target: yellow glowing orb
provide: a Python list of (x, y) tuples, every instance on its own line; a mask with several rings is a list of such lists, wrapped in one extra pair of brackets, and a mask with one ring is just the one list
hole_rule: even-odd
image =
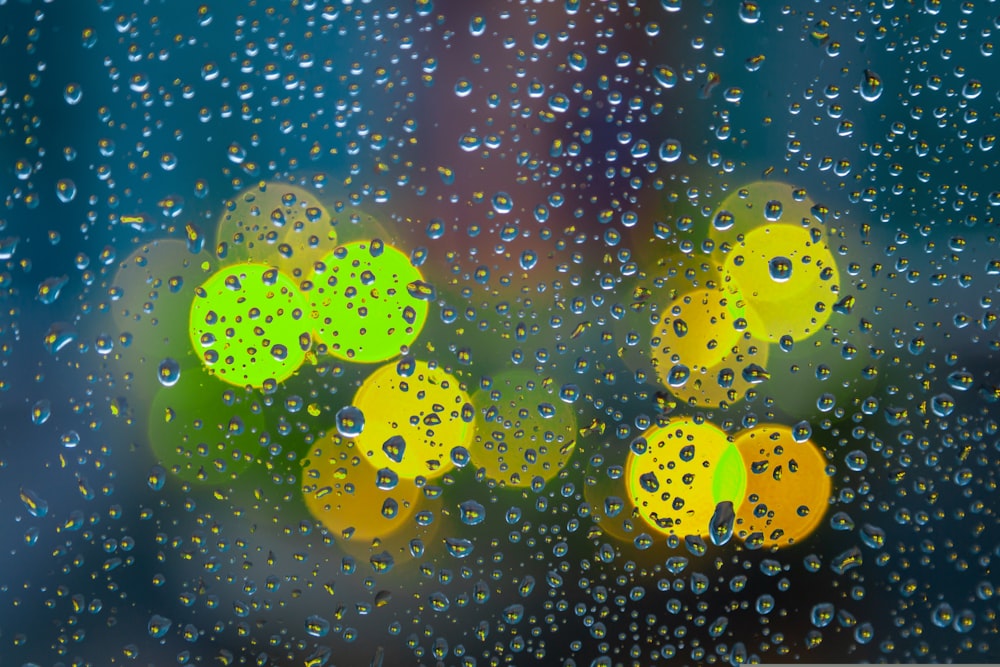
[(822, 328), (830, 316), (832, 305), (838, 300), (839, 274), (830, 248), (809, 229), (790, 225), (770, 224), (750, 230), (726, 258), (724, 266), (729, 282), (726, 289), (742, 298), (749, 333), (759, 340), (774, 342), (787, 335), (797, 340), (806, 337)]
[(566, 465), (575, 448), (577, 422), (572, 406), (560, 400), (556, 391), (550, 387), (543, 387), (543, 378), (529, 371), (508, 371), (494, 376), (490, 389), (480, 389), (471, 396), (476, 411), (475, 438), (470, 448), (470, 459), (477, 468), (484, 469), (488, 477), (509, 486), (520, 487), (529, 486), (536, 477), (549, 481)]
[(161, 388), (154, 397), (149, 408), (148, 438), (155, 456), (165, 469), (187, 481), (214, 484), (230, 482), (246, 470), (261, 452), (261, 438), (266, 428), (260, 405), (251, 398), (208, 375), (202, 368), (196, 366), (182, 371), (180, 380), (173, 386)]
[[(768, 345), (758, 343), (742, 332), (732, 346), (712, 366), (683, 366), (673, 361), (671, 357), (663, 354), (661, 348), (651, 349), (651, 361), (660, 382), (676, 398), (695, 407), (717, 408), (732, 405), (743, 399), (749, 390), (766, 381), (769, 352)], [(696, 336), (703, 340), (697, 331), (689, 331), (688, 336)]]
[(719, 502), (730, 501), (735, 506), (743, 496), (746, 484), (746, 470), (739, 453), (722, 430), (709, 423), (684, 417), (673, 419), (665, 426), (652, 428), (645, 433), (646, 447), (641, 453), (630, 451), (626, 466), (626, 478), (629, 492), (640, 514), (661, 532), (668, 534), (709, 536), (709, 524)]
[(825, 213), (803, 189), (786, 183), (773, 181), (757, 181), (730, 193), (713, 212), (708, 236), (716, 243), (716, 256), (719, 261), (740, 242), (742, 236), (759, 226), (775, 223), (800, 227), (819, 224)]
[(826, 471), (826, 461), (821, 450), (810, 441), (796, 442), (791, 429), (780, 425), (762, 425), (741, 433), (734, 440), (747, 466), (746, 490), (741, 503), (736, 505), (736, 534), (744, 540), (754, 533), (762, 533), (764, 546), (787, 546), (806, 537), (822, 522), (831, 494), (832, 482)]
[(360, 429), (359, 434), (353, 436), (361, 455), (377, 468), (390, 468), (401, 478), (413, 479), (417, 477), (436, 478), (453, 468), (452, 450), (457, 447), (470, 447), (474, 432), (474, 411), (468, 395), (458, 380), (445, 371), (421, 361), (405, 358), (396, 363), (390, 363), (379, 368), (366, 378), (356, 393), (351, 405), (362, 414), (363, 424), (359, 424), (357, 418), (352, 419), (351, 429)]
[(227, 263), (252, 262), (275, 266), (298, 281), (312, 272), (312, 266), (337, 245), (337, 231), (326, 208), (319, 202), (316, 194), (298, 186), (277, 182), (262, 182), (241, 193), (228, 203), (218, 225), (216, 236), (217, 243), (216, 254)]
[(304, 500), (311, 515), (337, 536), (363, 543), (377, 538), (384, 539), (406, 527), (412, 529), (412, 522), (407, 521), (414, 513), (421, 491), (412, 479), (393, 475), (377, 467), (360, 454), (355, 443), (334, 433), (326, 436), (317, 442), (302, 472), (301, 487)]
[(325, 257), (311, 279), (313, 284), (308, 292), (311, 303), (311, 316), (318, 337), (332, 356), (345, 360), (366, 363), (385, 361), (398, 355), (415, 341), (425, 324), (429, 307), (428, 300), (433, 292), (424, 282), (420, 272), (401, 251), (380, 242), (355, 242), (344, 245)]
[(300, 367), (311, 344), (308, 320), (305, 314), (308, 305), (292, 280), (275, 268), (259, 264), (243, 264), (228, 267), (212, 275), (200, 288), (191, 306), (190, 317), (190, 337), (197, 355), (216, 376), (234, 385), (260, 387), (268, 380), (283, 381)]
[(737, 299), (725, 291), (703, 289), (686, 293), (673, 300), (663, 311), (651, 338), (652, 354), (659, 368), (683, 367), (689, 370), (702, 370), (715, 365), (730, 353), (741, 337), (741, 332), (735, 328), (734, 321), (743, 314), (735, 307)]

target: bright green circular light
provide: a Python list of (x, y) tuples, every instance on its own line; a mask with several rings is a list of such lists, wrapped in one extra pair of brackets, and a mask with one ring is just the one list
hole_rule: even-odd
[(471, 397), (476, 410), (476, 434), (470, 450), (471, 462), (478, 468), (484, 469), (488, 477), (515, 487), (528, 487), (536, 476), (549, 481), (565, 466), (575, 448), (577, 423), (572, 406), (560, 400), (556, 392), (543, 387), (543, 378), (527, 371), (514, 370), (494, 375), (491, 388), (478, 390)]
[(708, 536), (709, 524), (719, 502), (728, 501), (738, 505), (746, 489), (745, 465), (740, 454), (721, 429), (707, 422), (697, 422), (689, 417), (672, 419), (666, 426), (652, 428), (645, 433), (646, 449), (640, 453), (630, 452), (626, 467), (626, 476), (629, 492), (639, 512), (652, 526), (667, 534)]
[(194, 349), (201, 360), (215, 375), (234, 385), (261, 387), (266, 380), (282, 381), (296, 371), (303, 362), (311, 341), (306, 316), (306, 302), (291, 279), (276, 269), (260, 264), (242, 264), (221, 270), (211, 276), (201, 287), (191, 306), (189, 332)]
[(343, 246), (324, 258), (321, 272), (313, 276), (313, 286), (309, 292), (313, 321), (318, 338), (332, 356), (345, 360), (364, 363), (384, 361), (400, 354), (402, 348), (410, 346), (419, 335), (427, 319), (428, 303), (423, 292), (422, 275), (405, 254), (393, 247), (376, 242), (354, 242)]
[(148, 438), (154, 454), (163, 467), (186, 481), (219, 484), (229, 483), (246, 470), (256, 458), (260, 447), (260, 439), (265, 429), (265, 421), (258, 407), (240, 392), (211, 377), (198, 367), (184, 371), (177, 385), (161, 388), (151, 401), (148, 431)]

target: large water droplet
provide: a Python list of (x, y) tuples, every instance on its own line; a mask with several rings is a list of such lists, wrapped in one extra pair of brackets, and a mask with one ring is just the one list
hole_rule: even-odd
[(174, 359), (169, 357), (162, 360), (158, 367), (157, 376), (160, 384), (166, 387), (170, 387), (174, 385), (179, 381), (181, 374), (181, 368), (179, 363)]
[(709, 536), (713, 544), (717, 546), (725, 545), (731, 539), (734, 530), (735, 514), (733, 503), (730, 501), (723, 501), (718, 503), (709, 524)]
[(362, 433), (365, 423), (364, 413), (356, 407), (352, 406), (345, 406), (338, 411), (336, 415), (336, 427), (341, 436), (349, 438), (356, 437)]
[(773, 281), (781, 283), (786, 282), (792, 277), (792, 263), (789, 258), (782, 256), (777, 256), (770, 259), (768, 263), (768, 268), (770, 276)]
[(878, 74), (871, 70), (865, 69), (863, 77), (860, 86), (860, 94), (865, 101), (872, 102), (877, 100), (881, 95), (884, 89), (884, 85), (881, 78)]

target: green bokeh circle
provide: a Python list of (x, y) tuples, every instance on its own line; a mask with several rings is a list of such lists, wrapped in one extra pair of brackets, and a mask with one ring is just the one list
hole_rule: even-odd
[(291, 278), (272, 267), (260, 264), (242, 264), (217, 271), (202, 285), (191, 306), (189, 331), (192, 344), (199, 358), (216, 376), (233, 385), (261, 387), (266, 380), (282, 381), (296, 371), (303, 362), (311, 344), (306, 301)]
[(345, 245), (325, 257), (323, 272), (313, 277), (313, 285), (309, 292), (313, 323), (318, 338), (333, 357), (355, 362), (370, 363), (388, 360), (400, 354), (401, 348), (410, 346), (419, 335), (426, 321), (429, 307), (427, 300), (410, 294), (423, 280), (422, 275), (405, 254), (391, 246), (374, 247), (372, 242), (353, 242)]
[(148, 424), (148, 438), (155, 457), (165, 469), (186, 481), (210, 484), (228, 484), (244, 473), (260, 452), (262, 435), (266, 429), (264, 417), (252, 398), (212, 377), (198, 366), (182, 370), (180, 381), (175, 386), (161, 388), (151, 401)]

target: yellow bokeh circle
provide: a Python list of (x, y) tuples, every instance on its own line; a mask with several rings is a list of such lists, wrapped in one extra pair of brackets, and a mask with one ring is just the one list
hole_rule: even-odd
[(819, 223), (814, 200), (801, 189), (780, 181), (757, 181), (733, 191), (721, 202), (712, 215), (708, 236), (714, 241), (720, 263), (725, 254), (736, 246), (744, 235), (757, 227), (768, 224), (803, 226)]
[(736, 307), (737, 299), (725, 290), (697, 289), (679, 296), (663, 309), (658, 326), (654, 327), (652, 340), (653, 354), (660, 368), (681, 365), (693, 370), (711, 367), (728, 355), (741, 336), (741, 332), (735, 327), (735, 322), (742, 314)]
[(219, 223), (216, 234), (217, 254), (227, 263), (250, 262), (269, 264), (278, 268), (297, 281), (311, 273), (313, 265), (337, 245), (337, 233), (327, 209), (319, 202), (316, 195), (301, 187), (279, 182), (263, 182), (242, 192), (228, 203)]
[(333, 533), (347, 539), (368, 542), (376, 538), (384, 539), (413, 524), (408, 519), (414, 514), (421, 492), (413, 479), (388, 476), (360, 453), (355, 443), (331, 432), (317, 442), (302, 472), (301, 487), (304, 500), (311, 515)]
[(378, 368), (365, 379), (353, 398), (352, 406), (363, 414), (363, 428), (354, 438), (360, 454), (378, 469), (383, 468), (391, 469), (401, 478), (436, 478), (453, 469), (452, 450), (457, 447), (470, 447), (474, 431), (474, 411), (468, 395), (458, 380), (445, 371), (421, 361), (404, 358), (398, 363), (390, 363)]
[(741, 433), (735, 438), (735, 444), (747, 466), (746, 491), (741, 503), (737, 505), (735, 533), (744, 540), (754, 533), (763, 534), (763, 546), (783, 547), (802, 540), (820, 525), (827, 509), (832, 489), (831, 480), (826, 471), (826, 461), (822, 451), (811, 441), (796, 442), (792, 429), (786, 426), (773, 424), (759, 426)]
[(504, 371), (494, 376), (490, 388), (477, 390), (470, 398), (476, 410), (475, 436), (469, 451), (473, 465), (484, 470), (488, 477), (514, 487), (527, 487), (536, 477), (549, 481), (566, 465), (576, 446), (577, 420), (572, 406), (560, 400), (555, 389), (543, 387), (543, 378), (528, 371)]
[(710, 423), (683, 417), (670, 420), (665, 426), (652, 427), (644, 435), (646, 443), (644, 450), (630, 452), (626, 465), (626, 481), (630, 495), (638, 511), (649, 524), (664, 534), (708, 536), (710, 523), (719, 503), (729, 501), (735, 506), (743, 496), (746, 483), (746, 470), (739, 453), (722, 430)]
[(822, 328), (830, 316), (832, 305), (836, 302), (839, 285), (839, 274), (833, 255), (828, 246), (808, 229), (794, 225), (766, 224), (747, 232), (740, 243), (727, 255), (724, 266), (728, 289), (744, 306), (747, 329), (756, 339), (775, 343), (785, 334), (796, 340), (804, 338)]

